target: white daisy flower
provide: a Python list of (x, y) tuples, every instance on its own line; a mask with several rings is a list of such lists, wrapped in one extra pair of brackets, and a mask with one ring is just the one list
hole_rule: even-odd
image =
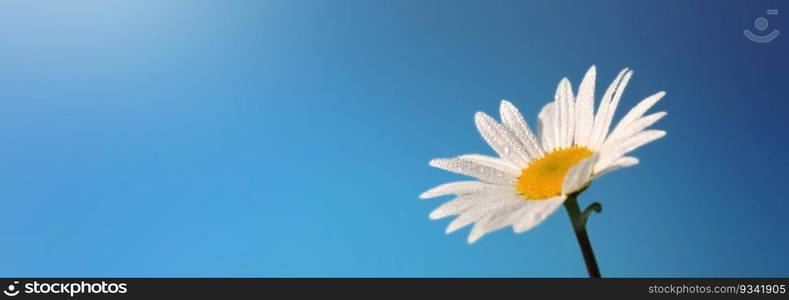
[(558, 208), (568, 197), (588, 186), (592, 180), (611, 171), (635, 165), (639, 162), (637, 158), (625, 155), (641, 146), (664, 136), (666, 131), (646, 129), (667, 114), (660, 112), (643, 115), (666, 94), (661, 91), (644, 99), (634, 107), (611, 129), (612, 119), (625, 87), (634, 72), (626, 68), (621, 71), (605, 92), (595, 114), (593, 111), (596, 70), (593, 65), (585, 74), (576, 96), (567, 77), (560, 81), (553, 101), (546, 104), (538, 115), (537, 136), (532, 132), (521, 114), (510, 102), (503, 100), (500, 106), (501, 123), (481, 111), (476, 113), (475, 120), (479, 133), (500, 157), (471, 154), (429, 161), (431, 166), (474, 177), (479, 181), (460, 181), (443, 184), (419, 195), (423, 199), (447, 195), (458, 196), (431, 212), (430, 219), (437, 219), (457, 215), (445, 231), (450, 233), (471, 223), (475, 224), (468, 237), (468, 242), (473, 243), (485, 234), (511, 225), (516, 233), (521, 233), (537, 225)]

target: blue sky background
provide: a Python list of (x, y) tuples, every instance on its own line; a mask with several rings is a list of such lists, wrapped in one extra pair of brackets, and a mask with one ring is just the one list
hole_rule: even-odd
[[(656, 127), (668, 131), (668, 136), (635, 152), (642, 164), (604, 176), (582, 196), (581, 203), (602, 202), (605, 211), (590, 218), (589, 232), (604, 276), (789, 276), (789, 203), (786, 194), (789, 98), (789, 5), (783, 1), (286, 1), (3, 1), (0, 5), (0, 158), (0, 276), (587, 276), (567, 215), (561, 210), (531, 231), (517, 236), (507, 229), (490, 234), (471, 246), (466, 244), (467, 229), (445, 236), (448, 220), (430, 221), (426, 215), (446, 199), (420, 200), (416, 196), (432, 186), (461, 177), (428, 167), (428, 159), (470, 153), (493, 154), (476, 132), (472, 115), (479, 110), (496, 114), (500, 99), (512, 100), (532, 122), (561, 77), (568, 76), (575, 87), (590, 64), (598, 67), (598, 86), (606, 86), (623, 66), (636, 70), (619, 108), (628, 108), (650, 94), (664, 89), (669, 95), (654, 108), (670, 112)], [(784, 30), (772, 43), (754, 44), (742, 35), (760, 15), (768, 18), (771, 29)], [(778, 16), (766, 16), (769, 7), (781, 10)]]

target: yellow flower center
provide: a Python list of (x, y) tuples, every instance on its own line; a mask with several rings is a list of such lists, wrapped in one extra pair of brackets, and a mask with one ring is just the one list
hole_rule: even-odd
[(560, 195), (563, 182), (565, 176), (570, 169), (580, 161), (593, 155), (592, 151), (585, 147), (574, 146), (566, 149), (558, 149), (544, 155), (544, 156), (529, 163), (527, 167), (523, 169), (516, 185), (517, 190), (524, 195), (527, 199), (538, 200)]

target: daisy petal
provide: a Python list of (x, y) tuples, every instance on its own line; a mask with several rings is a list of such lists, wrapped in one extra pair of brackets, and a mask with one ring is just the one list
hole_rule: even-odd
[(418, 197), (421, 199), (426, 199), (449, 195), (463, 195), (470, 194), (487, 193), (496, 191), (504, 186), (493, 184), (491, 184), (479, 181), (457, 181), (439, 185), (423, 193)]
[(475, 122), (478, 130), (484, 139), (499, 156), (506, 159), (519, 166), (525, 166), (529, 161), (529, 156), (524, 146), (510, 130), (502, 126), (491, 117), (481, 111), (475, 114)]
[(585, 186), (591, 179), (593, 168), (599, 159), (599, 155), (595, 154), (588, 158), (582, 160), (572, 167), (565, 176), (562, 186), (562, 194), (570, 194), (579, 190)]
[(603, 135), (599, 136), (603, 140), (598, 141), (598, 145), (602, 143), (609, 132), (610, 126), (613, 120), (616, 110), (627, 85), (632, 77), (634, 71), (630, 70), (625, 75), (614, 93), (608, 109), (607, 117), (604, 121)]
[[(452, 172), (474, 177), (484, 182), (500, 184), (512, 184), (518, 175), (513, 175), (512, 170), (514, 167), (517, 171), (517, 168), (513, 166), (501, 168), (487, 164), (482, 164), (476, 161), (468, 159), (468, 156), (460, 156), (460, 157), (444, 159), (435, 159), (430, 161), (430, 165), (434, 167), (443, 169)], [(509, 163), (500, 162), (496, 164), (507, 164)]]
[[(471, 224), (479, 218), (479, 216), (468, 213), (463, 213), (451, 221), (447, 227), (445, 231), (446, 234), (449, 234), (470, 224)], [(484, 214), (484, 212), (479, 212), (480, 215)]]
[(522, 204), (523, 200), (513, 193), (511, 194), (502, 194), (498, 201), (490, 202), (481, 205), (470, 207), (459, 214), (448, 226), (445, 233), (450, 233), (477, 221), (481, 220), (488, 212), (515, 205)]
[(552, 118), (554, 145), (556, 147), (560, 147), (561, 143), (561, 126), (560, 111), (560, 107), (559, 109), (560, 104), (554, 101), (552, 107)]
[(662, 130), (647, 130), (639, 133), (633, 136), (621, 144), (617, 151), (624, 155), (648, 143), (665, 136), (666, 132)]
[(593, 149), (597, 149), (607, 134), (607, 131), (610, 125), (609, 114), (613, 114), (611, 111), (611, 105), (613, 98), (617, 93), (618, 89), (629, 70), (628, 68), (624, 68), (618, 75), (615, 80), (611, 83), (601, 99), (597, 112), (594, 119), (594, 123), (592, 132), (588, 146)]
[(546, 217), (555, 212), (558, 207), (562, 205), (566, 197), (564, 195), (542, 200), (527, 200), (524, 208), (518, 216), (517, 221), (513, 225), (514, 232), (521, 233), (532, 228), (542, 222)]
[(557, 88), (554, 102), (558, 108), (559, 124), (558, 128), (559, 130), (559, 147), (566, 148), (570, 146), (572, 142), (574, 133), (574, 108), (575, 102), (571, 84), (567, 78), (563, 78), (560, 82)]
[(602, 154), (601, 160), (597, 163), (601, 165), (594, 168), (596, 169), (602, 169), (605, 165), (642, 146), (648, 143), (665, 136), (666, 132), (661, 130), (645, 130), (631, 137)]
[(513, 223), (514, 219), (518, 214), (524, 205), (523, 203), (519, 203), (489, 211), (486, 215), (476, 222), (467, 239), (467, 243), (471, 244), (475, 242), (485, 234), (495, 231), (510, 225)]
[(615, 132), (621, 128), (628, 127), (631, 122), (635, 121), (643, 116), (646, 111), (653, 106), (660, 100), (665, 96), (665, 92), (661, 91), (648, 97), (641, 101), (635, 106), (621, 119), (612, 132)]
[(449, 216), (456, 215), (473, 208), (494, 204), (508, 200), (505, 193), (510, 192), (514, 193), (512, 188), (505, 189), (503, 185), (502, 187), (498, 192), (482, 194), (475, 194), (458, 196), (456, 199), (449, 201), (441, 205), (430, 213), (429, 218), (432, 219), (440, 219)]
[(526, 203), (520, 203), (520, 205), (512, 209), (507, 210), (506, 215), (501, 213), (495, 215), (489, 220), (483, 220), (484, 222), (483, 226), (487, 232), (491, 232), (511, 225), (514, 227), (516, 223), (520, 222), (522, 219), (520, 218), (530, 211), (531, 207)]
[(543, 149), (536, 137), (531, 131), (522, 115), (513, 104), (506, 100), (502, 100), (500, 107), (500, 114), (503, 124), (513, 132), (518, 139), (523, 143), (526, 151), (529, 155), (529, 160), (541, 157), (543, 154)]
[(621, 127), (617, 126), (612, 132), (606, 140), (601, 147), (601, 149), (604, 149), (612, 147), (622, 140), (626, 139), (642, 131), (646, 128), (650, 126), (662, 118), (668, 113), (665, 112), (659, 112), (652, 114), (634, 121), (625, 127)]
[(593, 174), (593, 179), (597, 178), (612, 171), (632, 166), (638, 164), (639, 160), (634, 157), (625, 156), (627, 157), (622, 157), (618, 159), (612, 163), (605, 166), (602, 166), (602, 170), (596, 171), (594, 175)]
[(465, 154), (457, 157), (460, 159), (472, 162), (482, 165), (496, 168), (506, 172), (514, 176), (519, 176), (521, 173), (521, 169), (510, 162), (506, 160), (502, 159), (479, 154)]
[(588, 144), (590, 134), (593, 126), (594, 116), (594, 97), (596, 74), (596, 68), (593, 64), (586, 73), (580, 85), (576, 101), (576, 107), (575, 109), (576, 119), (574, 144), (585, 146)]
[(538, 133), (540, 137), (540, 141), (543, 148), (544, 152), (551, 152), (554, 148), (558, 147), (558, 139), (557, 132), (555, 128), (558, 124), (554, 123), (555, 117), (555, 105), (553, 101), (544, 106), (538, 116)]

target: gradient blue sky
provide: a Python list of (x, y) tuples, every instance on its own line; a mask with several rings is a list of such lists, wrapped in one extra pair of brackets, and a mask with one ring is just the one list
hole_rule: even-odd
[[(789, 91), (789, 6), (786, 1), (346, 1), (310, 1), (3, 1), (0, 5), (0, 167), (0, 276), (586, 276), (585, 269), (565, 211), (559, 211), (528, 233), (515, 236), (509, 228), (489, 235), (470, 247), (466, 242), (467, 229), (445, 236), (448, 220), (430, 221), (426, 215), (446, 199), (418, 200), (417, 195), (435, 185), (461, 177), (426, 166), (429, 159), (468, 153), (493, 153), (474, 130), (473, 115), (478, 110), (496, 114), (499, 100), (511, 99), (532, 122), (541, 106), (551, 98), (560, 77), (569, 76), (575, 87), (590, 64), (598, 66), (598, 85), (606, 86), (623, 66), (636, 70), (619, 108), (626, 108), (662, 89), (669, 94), (655, 109), (670, 112), (656, 127), (668, 131), (668, 136), (635, 152), (642, 164), (604, 176), (582, 196), (581, 203), (602, 202), (604, 211), (590, 219), (589, 232), (604, 276), (789, 276), (789, 204), (786, 197)], [(786, 31), (767, 45), (750, 42), (741, 34), (760, 16), (768, 17), (771, 29)], [(766, 16), (768, 8), (780, 9), (779, 16)]]

